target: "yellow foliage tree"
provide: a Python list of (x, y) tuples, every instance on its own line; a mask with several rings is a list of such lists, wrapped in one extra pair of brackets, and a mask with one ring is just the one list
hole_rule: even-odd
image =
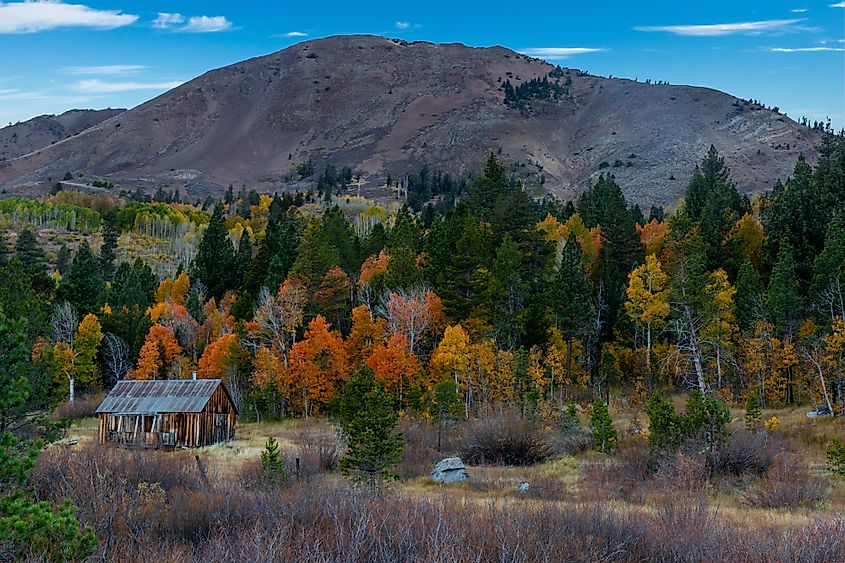
[(703, 341), (708, 342), (715, 351), (715, 360), (717, 376), (717, 388), (722, 389), (724, 351), (729, 348), (738, 330), (733, 300), (736, 290), (729, 281), (727, 273), (721, 268), (712, 273), (705, 287), (705, 292), (708, 296), (710, 301), (709, 307), (710, 311), (707, 324), (702, 328), (701, 334)]
[(630, 273), (628, 286), (626, 291), (627, 299), (625, 306), (626, 312), (638, 327), (645, 330), (646, 338), (646, 366), (651, 370), (652, 334), (652, 329), (658, 329), (664, 326), (670, 310), (669, 300), (668, 278), (655, 254), (648, 254), (645, 264), (636, 268)]
[(465, 405), (465, 417), (469, 417), (469, 402), (471, 398), (468, 378), (469, 358), (468, 354), (469, 338), (466, 332), (460, 324), (456, 324), (445, 329), (443, 338), (437, 346), (432, 354), (429, 364), (430, 373), (435, 377), (434, 381), (438, 381), (446, 377), (453, 378)]

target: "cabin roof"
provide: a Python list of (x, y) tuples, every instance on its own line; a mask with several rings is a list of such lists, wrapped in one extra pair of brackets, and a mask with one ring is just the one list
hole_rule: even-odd
[(96, 410), (97, 413), (144, 414), (171, 413), (201, 413), (218, 387), (222, 387), (231, 402), (231, 398), (220, 379), (199, 379), (197, 380), (122, 380), (118, 382)]

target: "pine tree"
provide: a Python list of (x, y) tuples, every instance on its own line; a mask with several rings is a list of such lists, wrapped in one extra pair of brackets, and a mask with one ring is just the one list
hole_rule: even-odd
[(845, 477), (845, 445), (839, 437), (835, 437), (826, 450), (826, 464), (828, 471), (841, 477)]
[(591, 228), (600, 225), (602, 238), (597, 268), (593, 275), (597, 280), (596, 288), (602, 288), (604, 305), (602, 312), (602, 339), (608, 339), (612, 336), (624, 298), (630, 271), (642, 260), (643, 250), (634, 218), (628, 207), (621, 189), (612, 175), (606, 176), (601, 175), (595, 185), (583, 193), (578, 203), (578, 211), (587, 227)]
[(253, 250), (252, 239), (248, 232), (244, 231), (239, 241), (234, 263), (234, 270), (232, 276), (232, 284), (239, 286), (243, 285), (244, 278), (252, 259), (252, 254)]
[(45, 262), (44, 251), (36, 236), (35, 232), (32, 228), (27, 226), (22, 230), (17, 239), (15, 246), (15, 253), (18, 258), (26, 269), (33, 272), (43, 272), (45, 269)]
[(348, 441), (348, 450), (339, 463), (343, 475), (352, 476), (355, 481), (366, 481), (371, 489), (375, 489), (380, 481), (399, 478), (391, 470), (398, 462), (404, 447), (402, 434), (393, 434), (399, 417), (393, 408), (393, 402), (387, 395), (382, 384), (374, 381), (372, 371), (363, 366), (347, 384), (345, 394), (340, 400), (339, 421)]
[(218, 205), (215, 208), (209, 224), (200, 243), (189, 275), (191, 279), (202, 282), (207, 289), (208, 297), (214, 297), (218, 302), (226, 291), (232, 288), (233, 276), (235, 269), (235, 255), (233, 245), (228, 235), (228, 231), (225, 225), (222, 206)]
[(724, 439), (726, 435), (726, 425), (731, 419), (730, 412), (713, 393), (703, 392), (699, 389), (693, 389), (689, 394), (686, 405), (686, 411), (683, 417), (683, 425), (685, 436), (689, 438), (697, 438), (702, 439), (709, 450), (713, 451)]
[(100, 250), (99, 261), (100, 272), (105, 281), (111, 281), (115, 271), (114, 261), (118, 238), (120, 233), (117, 225), (115, 212), (110, 210), (103, 215), (103, 225), (102, 229), (103, 243)]
[(291, 273), (301, 276), (307, 281), (310, 290), (314, 290), (331, 267), (339, 264), (340, 259), (338, 251), (331, 242), (320, 220), (313, 220), (306, 228), (300, 242), (296, 259), (292, 266)]
[(682, 439), (682, 420), (672, 404), (659, 392), (655, 392), (650, 397), (646, 411), (648, 419), (648, 440), (650, 456), (650, 462), (653, 466), (658, 461), (656, 456), (667, 450), (671, 450), (677, 447)]
[(33, 229), (27, 226), (19, 235), (15, 247), (15, 253), (30, 279), (32, 287), (37, 291), (44, 293), (49, 292), (54, 286), (52, 279), (48, 275), (46, 269), (46, 263), (43, 249)]
[(67, 273), (62, 279), (57, 292), (59, 297), (68, 301), (83, 315), (98, 312), (103, 303), (104, 293), (104, 283), (97, 260), (90, 248), (87, 241), (83, 241), (78, 250)]
[(572, 357), (573, 341), (583, 336), (592, 313), (589, 283), (583, 264), (581, 248), (573, 232), (571, 232), (564, 246), (560, 264), (550, 291), (551, 306), (555, 316), (555, 324), (566, 340), (568, 361), (566, 371), (566, 381), (572, 381)]
[(763, 303), (763, 293), (759, 273), (747, 258), (740, 267), (736, 283), (736, 293), (734, 299), (736, 320), (740, 329), (743, 333), (752, 332), (760, 314)]
[(470, 208), (482, 219), (489, 219), (499, 200), (507, 195), (507, 181), (504, 168), (493, 153), (491, 153), (481, 175), (477, 177), (470, 188), (469, 197)]
[(845, 318), (845, 253), (845, 220), (840, 216), (833, 219), (828, 228), (823, 249), (816, 257), (813, 264), (813, 275), (809, 293), (810, 298), (822, 313), (826, 313), (831, 320), (837, 316)]
[(279, 450), (278, 443), (274, 437), (269, 437), (266, 442), (265, 447), (261, 454), (261, 464), (265, 474), (265, 478), (270, 485), (276, 485), (287, 481), (288, 477), (284, 461), (281, 456)]
[(775, 331), (778, 336), (791, 335), (795, 332), (802, 308), (802, 303), (799, 291), (799, 281), (796, 275), (796, 267), (791, 247), (784, 245), (781, 249), (777, 262), (772, 271), (767, 293), (766, 303), (769, 316), (775, 327)]
[(593, 404), (589, 420), (594, 447), (598, 451), (604, 454), (610, 454), (615, 449), (617, 440), (617, 434), (612, 422), (607, 406), (602, 399), (596, 399)]
[(62, 244), (57, 254), (56, 268), (59, 273), (63, 275), (67, 270), (70, 260), (70, 253), (66, 244)]
[(777, 183), (772, 191), (766, 198), (762, 207), (762, 217), (767, 239), (764, 245), (769, 267), (780, 258), (785, 247), (791, 247), (796, 274), (801, 288), (806, 288), (812, 278), (814, 259), (823, 248), (827, 227), (831, 219), (831, 214), (835, 206), (835, 194), (829, 192), (826, 186), (817, 184), (810, 166), (803, 155), (799, 155), (791, 177), (785, 184)]
[(759, 428), (762, 417), (762, 413), (760, 403), (760, 396), (758, 388), (748, 390), (744, 417), (746, 428), (753, 431)]
[(566, 434), (574, 433), (580, 429), (580, 424), (575, 403), (569, 403), (565, 412), (562, 424), (562, 431)]

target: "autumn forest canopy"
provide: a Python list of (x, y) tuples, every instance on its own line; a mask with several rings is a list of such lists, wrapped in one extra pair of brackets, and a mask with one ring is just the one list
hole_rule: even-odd
[[(2, 317), (7, 331), (25, 321), (25, 347), (40, 367), (31, 373), (32, 385), (54, 385), (58, 394), (96, 391), (126, 378), (224, 378), (247, 417), (310, 416), (325, 410), (353, 371), (365, 364), (389, 390), (398, 409), (427, 413), (435, 385), (444, 378), (456, 382), (466, 416), (477, 416), (502, 403), (550, 416), (570, 403), (618, 394), (642, 402), (657, 389), (714, 391), (725, 401), (742, 402), (749, 392), (759, 393), (761, 405), (823, 404), (839, 413), (845, 403), (841, 364), (845, 343), (842, 277), (845, 264), (845, 161), (842, 136), (827, 132), (815, 166), (800, 158), (790, 179), (753, 200), (738, 192), (721, 157), (712, 148), (692, 173), (684, 199), (673, 212), (629, 206), (612, 175), (602, 176), (575, 203), (531, 199), (492, 154), (483, 171), (445, 212), (434, 211), (435, 200), (419, 211), (350, 205), (350, 197), (321, 198), (259, 195), (246, 190), (203, 205), (128, 201), (66, 193), (39, 201), (4, 200), (0, 212), (15, 241), (4, 256)], [(55, 251), (45, 253), (43, 229)]]

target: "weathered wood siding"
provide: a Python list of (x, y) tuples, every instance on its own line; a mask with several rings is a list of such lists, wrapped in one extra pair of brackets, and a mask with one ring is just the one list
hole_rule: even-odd
[(234, 440), (237, 416), (232, 403), (221, 385), (214, 392), (202, 412), (194, 413), (125, 414), (117, 413), (100, 413), (98, 435), (100, 444), (113, 443), (127, 445), (153, 447), (199, 447)]

